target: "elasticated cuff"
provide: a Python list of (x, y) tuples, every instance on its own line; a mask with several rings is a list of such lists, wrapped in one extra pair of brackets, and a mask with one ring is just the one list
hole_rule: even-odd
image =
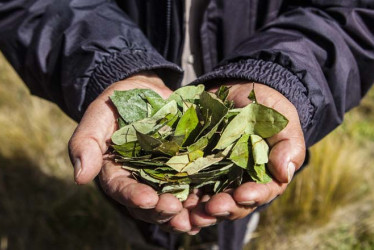
[(273, 88), (285, 96), (296, 107), (304, 132), (311, 123), (315, 110), (313, 105), (308, 97), (306, 88), (297, 76), (287, 69), (278, 64), (272, 62), (259, 59), (246, 59), (236, 62), (227, 64), (216, 68), (212, 71), (198, 78), (193, 84), (201, 83), (207, 85), (212, 82), (216, 82), (220, 80), (231, 79), (239, 79), (262, 83)]
[(85, 98), (83, 106), (84, 111), (90, 103), (106, 88), (113, 83), (124, 79), (141, 71), (151, 70), (158, 74), (167, 86), (173, 86), (179, 83), (182, 78), (183, 70), (175, 64), (172, 63), (166, 60), (160, 55), (158, 53), (139, 50), (127, 50), (107, 58), (96, 67), (87, 85)]

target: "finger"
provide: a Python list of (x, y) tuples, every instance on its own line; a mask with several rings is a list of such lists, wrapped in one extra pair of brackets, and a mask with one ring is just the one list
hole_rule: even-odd
[(248, 182), (241, 185), (236, 189), (234, 190), (233, 197), (236, 202), (240, 205), (247, 206), (259, 206), (267, 203), (271, 201), (275, 198), (283, 193), (287, 186), (287, 184), (278, 182), (274, 180), (266, 184), (257, 183), (253, 182)]
[(179, 213), (172, 218), (168, 223), (169, 227), (175, 232), (189, 232), (192, 228), (192, 226), (190, 222), (190, 218), (189, 211), (185, 208), (183, 208), (180, 213)]
[(127, 207), (147, 209), (155, 208), (159, 200), (159, 197), (155, 190), (149, 186), (144, 184), (139, 183), (131, 177), (131, 174), (127, 171), (121, 168), (119, 164), (114, 164), (110, 161), (106, 161), (103, 167), (99, 177), (100, 183), (104, 190), (107, 194), (118, 202)]
[(192, 209), (190, 213), (190, 216), (191, 226), (201, 228), (211, 226), (217, 223), (217, 218), (213, 216), (212, 216), (205, 211), (205, 206), (206, 202), (210, 199), (210, 196), (206, 195), (204, 195), (200, 200), (198, 204)]
[(188, 209), (189, 210), (194, 209), (192, 208), (196, 207), (199, 202), (202, 195), (202, 194), (201, 190), (197, 189), (194, 189), (192, 193), (189, 194), (187, 198), (183, 203), (183, 207)]
[(252, 206), (246, 206), (240, 205), (235, 201), (230, 193), (223, 192), (215, 195), (206, 203), (205, 207), (205, 211), (209, 214), (215, 217), (233, 220), (239, 219), (243, 218), (252, 212), (256, 208)]
[(79, 184), (85, 184), (92, 180), (99, 172), (103, 163), (103, 155), (108, 149), (107, 143), (111, 135), (115, 129), (115, 116), (111, 106), (102, 100), (97, 100), (89, 106), (85, 114), (69, 142), (69, 154), (74, 167), (75, 181)]
[[(169, 193), (164, 193), (166, 194), (162, 194), (159, 196), (159, 200), (155, 208), (156, 213), (157, 211), (158, 216), (162, 218), (163, 217), (174, 216), (179, 213), (182, 209), (183, 207), (181, 202), (173, 195)], [(155, 219), (158, 220), (157, 216)]]
[(291, 180), (296, 170), (300, 168), (305, 159), (306, 149), (303, 132), (302, 131), (296, 110), (287, 99), (281, 99), (283, 100), (277, 103), (272, 107), (285, 115), (289, 119), (289, 123), (282, 131), (268, 139), (267, 140), (271, 149), (269, 156), (269, 162), (267, 166), (269, 170), (275, 179), (282, 183), (289, 183)]
[(289, 183), (293, 177), (294, 173), (302, 164), (305, 158), (305, 151), (306, 153), (304, 137), (301, 127), (298, 114), (296, 108), (290, 101), (277, 91), (262, 84), (254, 84), (250, 83), (242, 85), (241, 84), (233, 85), (230, 91), (229, 99), (233, 99), (238, 107), (243, 107), (249, 104), (250, 100), (247, 98), (254, 85), (256, 93), (257, 101), (266, 106), (273, 108), (285, 116), (289, 121), (286, 127), (279, 133), (270, 138), (267, 139), (270, 147), (272, 148), (269, 157), (268, 169), (276, 180), (283, 183)]
[(271, 148), (269, 156), (269, 161), (267, 166), (273, 177), (282, 183), (289, 183), (292, 179), (296, 170), (299, 169), (304, 161), (306, 151), (304, 142), (303, 138), (289, 137), (290, 138), (284, 138), (276, 142)]

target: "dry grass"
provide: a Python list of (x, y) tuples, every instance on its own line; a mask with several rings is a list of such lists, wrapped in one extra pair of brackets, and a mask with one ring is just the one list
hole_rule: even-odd
[[(310, 150), (311, 156), (309, 165), (294, 179), (284, 194), (262, 213), (261, 225), (248, 249), (273, 249), (276, 244), (278, 249), (317, 249), (338, 249), (328, 246), (332, 242), (343, 245), (345, 249), (357, 249), (368, 244), (373, 247), (374, 229), (366, 230), (361, 229), (372, 222), (372, 216), (361, 218), (362, 213), (358, 212), (361, 205), (367, 207), (372, 211), (374, 207), (374, 203), (366, 201), (374, 196), (374, 184), (371, 180), (374, 176), (374, 169), (371, 164), (374, 159), (374, 155), (372, 149), (374, 145), (374, 126), (372, 114), (374, 110), (374, 91), (371, 91), (360, 107), (347, 115), (345, 123)], [(357, 213), (341, 217), (337, 221), (336, 211), (343, 210), (353, 204), (357, 209)], [(355, 227), (355, 231), (343, 230), (348, 224)], [(343, 238), (349, 239), (350, 243), (345, 245), (339, 240)], [(318, 234), (314, 234), (314, 238), (309, 237), (311, 232), (319, 229)], [(360, 223), (353, 222), (359, 217)]]
[(22, 82), (10, 67), (0, 55), (0, 177), (0, 250), (45, 249), (123, 249), (127, 244), (124, 240), (123, 226), (119, 215), (97, 191), (92, 185), (81, 187), (76, 186), (73, 181), (72, 169), (67, 152), (67, 142), (76, 125), (54, 105), (37, 97), (32, 97)]

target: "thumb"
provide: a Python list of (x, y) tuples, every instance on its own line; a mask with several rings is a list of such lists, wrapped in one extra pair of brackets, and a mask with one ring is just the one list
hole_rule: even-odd
[(108, 102), (98, 98), (87, 109), (80, 123), (76, 129), (69, 142), (69, 154), (71, 161), (74, 166), (74, 176), (76, 184), (85, 184), (91, 181), (97, 176), (101, 169), (103, 161), (103, 156), (107, 150), (110, 137), (115, 128), (115, 112), (113, 112), (112, 108)]
[(278, 107), (278, 110), (280, 110), (288, 117), (289, 121), (288, 125), (279, 133), (272, 137), (268, 139), (271, 149), (269, 156), (269, 161), (268, 166), (269, 170), (275, 178), (281, 183), (289, 183), (292, 179), (295, 172), (304, 162), (306, 152), (306, 148), (303, 134), (298, 117), (296, 109), (289, 106), (286, 108)]

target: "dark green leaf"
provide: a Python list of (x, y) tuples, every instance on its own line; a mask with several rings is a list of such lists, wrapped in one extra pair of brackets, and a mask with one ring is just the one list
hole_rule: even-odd
[(252, 101), (252, 103), (257, 103), (257, 101), (255, 93), (254, 88), (253, 88), (248, 97), (248, 99)]
[(154, 138), (151, 136), (144, 134), (140, 132), (136, 131), (137, 140), (142, 149), (149, 152), (154, 150), (156, 148), (162, 144), (162, 141), (159, 140)]
[(165, 141), (153, 150), (156, 152), (159, 152), (167, 155), (172, 156), (176, 155), (180, 148), (180, 147), (176, 142), (172, 141)]
[(222, 85), (215, 93), (215, 94), (218, 98), (224, 102), (224, 100), (225, 102), (229, 93), (229, 90), (230, 88), (226, 86)]
[(183, 115), (180, 119), (175, 130), (175, 131), (174, 135), (176, 139), (179, 138), (183, 138), (182, 140), (178, 139), (177, 143), (181, 145), (194, 139), (194, 136), (196, 136), (197, 128), (198, 130), (199, 120), (195, 109), (192, 105)]
[(224, 105), (222, 101), (211, 94), (207, 92), (204, 91), (201, 95), (200, 100), (200, 106), (202, 110), (205, 110), (205, 113), (210, 112), (212, 118), (211, 119), (211, 125), (213, 126), (219, 122), (226, 115), (228, 111), (227, 107)]
[(141, 149), (140, 145), (136, 142), (130, 142), (120, 145), (112, 145), (113, 149), (118, 153), (123, 156), (128, 157), (136, 157), (139, 153)]

